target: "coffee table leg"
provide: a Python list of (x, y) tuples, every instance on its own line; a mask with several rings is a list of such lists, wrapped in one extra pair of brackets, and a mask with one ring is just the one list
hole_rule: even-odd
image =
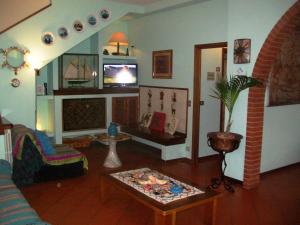
[(157, 212), (154, 212), (154, 225), (176, 225), (176, 212), (174, 212), (170, 215), (167, 215), (165, 216)]
[(217, 203), (217, 199), (214, 199), (214, 200), (207, 203), (206, 206), (204, 221), (205, 224), (210, 225), (215, 225), (216, 223), (216, 211)]
[(112, 168), (116, 168), (121, 166), (122, 164), (117, 154), (116, 149), (116, 143), (118, 143), (114, 140), (110, 140), (109, 143), (109, 151), (104, 163), (104, 167)]

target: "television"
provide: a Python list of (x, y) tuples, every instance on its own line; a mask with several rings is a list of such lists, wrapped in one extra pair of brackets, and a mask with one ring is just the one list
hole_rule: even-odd
[(123, 86), (133, 86), (137, 85), (137, 74), (138, 68), (137, 64), (103, 64), (103, 85), (104, 87)]

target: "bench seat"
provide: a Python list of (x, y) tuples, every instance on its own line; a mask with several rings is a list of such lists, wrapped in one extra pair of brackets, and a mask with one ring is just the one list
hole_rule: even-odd
[(139, 142), (149, 145), (153, 147), (158, 148), (161, 150), (161, 158), (164, 160), (170, 160), (179, 158), (186, 157), (186, 145), (185, 140), (187, 135), (179, 132), (177, 132), (172, 135), (167, 133), (155, 132), (152, 131), (147, 128), (135, 127), (121, 127), (121, 131), (128, 134), (132, 135), (132, 139)]

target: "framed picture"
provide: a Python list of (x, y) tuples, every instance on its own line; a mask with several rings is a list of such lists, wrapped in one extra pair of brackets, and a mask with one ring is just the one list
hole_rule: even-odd
[(78, 20), (77, 20), (73, 23), (73, 27), (75, 31), (79, 32), (83, 32), (84, 26), (82, 22)]
[(250, 63), (251, 42), (251, 39), (236, 39), (234, 42), (234, 63), (237, 64), (243, 64)]
[(152, 74), (153, 78), (166, 79), (172, 79), (172, 61), (173, 51), (171, 50), (164, 50), (160, 51), (153, 51), (152, 56)]

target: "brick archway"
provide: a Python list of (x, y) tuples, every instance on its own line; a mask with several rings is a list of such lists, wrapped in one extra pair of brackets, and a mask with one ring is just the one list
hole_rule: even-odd
[[(244, 181), (243, 185), (247, 190), (257, 186), (260, 180), (260, 168), (262, 144), (264, 113), (265, 87), (259, 87), (257, 88), (251, 88), (249, 92), (248, 101), (248, 114), (247, 118), (246, 143), (245, 163), (244, 170)], [(253, 77), (257, 78), (264, 81), (267, 81), (271, 68), (276, 57), (279, 53), (282, 44), (290, 35), (295, 29), (300, 20), (300, 0), (298, 0), (281, 18), (271, 31), (261, 49), (253, 69)]]
[[(245, 162), (244, 171), (244, 180), (243, 184), (244, 188), (249, 189), (257, 186), (260, 181), (260, 168), (262, 144), (264, 113), (265, 87), (250, 88), (248, 99), (248, 113), (247, 117), (246, 142)], [(298, 0), (281, 18), (271, 31), (263, 45), (257, 58), (253, 71), (253, 77), (266, 81), (267, 80), (273, 63), (280, 50), (281, 46), (283, 43), (295, 29), (300, 16), (300, 0)]]

